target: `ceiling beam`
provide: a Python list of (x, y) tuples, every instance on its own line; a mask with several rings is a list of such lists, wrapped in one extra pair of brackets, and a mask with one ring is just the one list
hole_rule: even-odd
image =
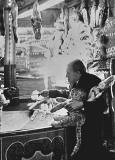
[[(40, 4), (40, 11), (42, 11), (53, 7), (57, 5), (62, 3), (63, 6), (63, 4), (65, 1), (66, 0), (49, 0), (45, 1), (45, 2)], [(25, 12), (23, 7), (23, 11), (22, 14), (20, 10), (18, 17), (18, 18), (22, 18), (32, 15), (33, 9), (32, 10), (33, 4), (34, 3), (32, 3), (28, 5), (28, 9), (26, 5), (26, 7)], [(43, 2), (42, 0), (41, 2)]]

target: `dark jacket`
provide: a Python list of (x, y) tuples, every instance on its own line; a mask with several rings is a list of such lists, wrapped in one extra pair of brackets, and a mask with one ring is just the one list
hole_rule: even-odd
[[(104, 151), (102, 144), (103, 138), (102, 134), (103, 132), (103, 112), (107, 109), (107, 105), (102, 95), (101, 97), (96, 100), (92, 102), (84, 102), (84, 112), (86, 120), (84, 125), (82, 126), (81, 137), (81, 145), (79, 150), (76, 156), (78, 156), (74, 159), (79, 160), (86, 160), (86, 159), (90, 160), (94, 160), (94, 157), (98, 158), (97, 159), (97, 160), (101, 160), (104, 153), (103, 151)], [(82, 75), (78, 83), (73, 85), (73, 88), (76, 88), (81, 89), (86, 92), (87, 96), (88, 96), (90, 89), (94, 86), (99, 85), (97, 84), (101, 81), (97, 76), (87, 73), (86, 73)], [(64, 91), (52, 90), (49, 92), (49, 96), (53, 98), (58, 97), (63, 97), (68, 98), (69, 94), (69, 91), (63, 90)], [(95, 157), (90, 156), (92, 155)]]

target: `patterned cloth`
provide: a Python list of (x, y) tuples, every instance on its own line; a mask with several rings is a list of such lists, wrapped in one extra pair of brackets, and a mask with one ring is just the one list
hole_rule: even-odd
[[(61, 127), (74, 126), (72, 125), (76, 126), (76, 144), (73, 150), (72, 155), (74, 155), (79, 149), (81, 142), (81, 127), (84, 123), (85, 121), (85, 117), (83, 113), (82, 114), (81, 106), (80, 108), (72, 109), (71, 104), (70, 106), (71, 100), (70, 103), (66, 102), (68, 103), (64, 103), (60, 104), (63, 106), (59, 107), (61, 106), (56, 106), (60, 108), (56, 108), (59, 109), (63, 107), (67, 109), (69, 113), (69, 115), (63, 117), (62, 116), (58, 122), (58, 119), (51, 124), (55, 127)], [(86, 93), (79, 89), (73, 88), (70, 93), (70, 97), (73, 103), (74, 102), (79, 102), (77, 103), (84, 101), (86, 98)]]

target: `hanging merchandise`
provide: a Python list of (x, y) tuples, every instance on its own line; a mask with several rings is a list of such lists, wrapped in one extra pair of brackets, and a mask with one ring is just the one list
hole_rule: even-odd
[(104, 60), (105, 59), (107, 59), (107, 46), (109, 42), (109, 38), (105, 35), (102, 33), (102, 35), (100, 37), (100, 51), (101, 55), (100, 53), (100, 58)]
[(18, 40), (18, 37), (16, 32), (17, 30), (18, 25), (17, 22), (18, 10), (18, 6), (15, 1), (16, 0), (13, 0), (12, 5), (11, 11), (12, 15), (12, 23), (13, 31), (14, 39), (17, 44)]
[(109, 6), (109, 0), (105, 0), (105, 5), (102, 19), (102, 24), (101, 22), (100, 27), (104, 27), (107, 19), (109, 16), (109, 9), (110, 11)]
[(99, 3), (98, 8), (96, 12), (96, 25), (100, 27), (103, 27), (105, 24), (106, 18), (107, 20), (108, 13), (108, 9), (107, 0), (100, 0)]
[(103, 29), (105, 35), (108, 37), (109, 41), (108, 45), (106, 45), (107, 49), (107, 55), (110, 59), (111, 58), (115, 57), (115, 18), (113, 17), (109, 17), (106, 21), (105, 25)]
[(97, 30), (97, 36), (96, 34), (97, 38), (96, 43), (96, 47), (99, 48), (99, 59), (103, 60), (107, 59), (107, 53), (106, 49), (107, 51), (107, 46), (109, 42), (109, 39), (104, 33), (101, 29), (94, 29)]
[(35, 35), (35, 39), (39, 40), (40, 38), (41, 40), (41, 14), (39, 10), (39, 6), (38, 1), (34, 1), (36, 2), (33, 4), (33, 14), (31, 18), (31, 21), (33, 29)]
[[(96, 24), (99, 28), (100, 23), (101, 25), (103, 15), (104, 7), (104, 3), (102, 3), (100, 2), (96, 11)], [(102, 2), (103, 2), (104, 1), (102, 1)], [(101, 1), (101, 0), (100, 0), (100, 1)]]
[(96, 0), (93, 0), (93, 2), (90, 13), (90, 26), (91, 28), (95, 28), (96, 26), (96, 13), (97, 5)]
[(3, 7), (0, 5), (0, 35), (4, 36), (5, 34), (4, 19)]
[(89, 0), (82, 0), (81, 5), (80, 11), (82, 16), (83, 16), (84, 23), (88, 25), (89, 23), (89, 18), (88, 5)]

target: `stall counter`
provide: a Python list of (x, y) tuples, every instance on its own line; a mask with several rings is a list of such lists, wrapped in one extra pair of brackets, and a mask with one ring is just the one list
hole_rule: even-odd
[[(34, 120), (31, 120), (29, 116), (29, 111), (25, 108), (27, 107), (23, 107), (23, 109), (16, 109), (14, 106), (15, 110), (11, 109), (5, 109), (2, 114), (2, 125), (0, 129), (0, 145), (1, 155), (0, 160), (37, 160), (35, 159), (44, 160), (65, 160), (69, 159), (69, 156), (72, 151), (74, 144), (75, 137), (73, 135), (76, 135), (74, 134), (73, 133), (71, 138), (70, 133), (70, 132), (74, 132), (75, 134), (75, 130), (73, 127), (65, 128), (52, 128), (51, 124), (52, 118), (53, 117), (49, 114), (51, 113), (45, 115), (40, 112), (39, 112)], [(26, 104), (21, 104), (24, 105)]]

